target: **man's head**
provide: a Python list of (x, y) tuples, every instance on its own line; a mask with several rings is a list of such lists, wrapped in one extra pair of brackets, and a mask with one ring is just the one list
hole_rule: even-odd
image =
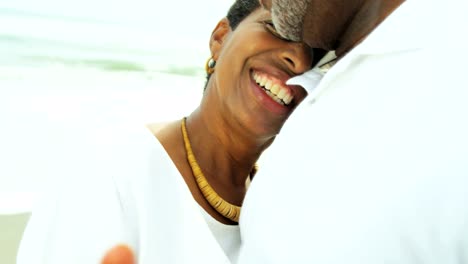
[(264, 7), (271, 10), (275, 25), (280, 33), (287, 38), (296, 41), (304, 40), (310, 47), (330, 50), (335, 49), (338, 40), (341, 34), (354, 15), (365, 0), (260, 0)]
[(263, 6), (272, 11), (273, 20), (278, 31), (286, 38), (297, 41), (301, 40), (308, 44), (311, 48), (318, 48), (328, 50), (336, 50), (337, 55), (344, 54), (366, 36), (397, 7), (405, 0), (260, 0)]
[(266, 4), (270, 7), (272, 14), (273, 21), (279, 33), (284, 37), (293, 41), (302, 41), (303, 22), (306, 10), (310, 1), (311, 0), (297, 0), (293, 1), (285, 0), (276, 0), (272, 6), (271, 0), (268, 0)]

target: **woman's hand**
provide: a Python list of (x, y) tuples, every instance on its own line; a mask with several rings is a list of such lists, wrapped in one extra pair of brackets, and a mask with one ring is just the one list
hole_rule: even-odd
[(127, 245), (121, 244), (110, 249), (103, 258), (101, 262), (101, 264), (136, 264), (135, 257), (132, 250)]

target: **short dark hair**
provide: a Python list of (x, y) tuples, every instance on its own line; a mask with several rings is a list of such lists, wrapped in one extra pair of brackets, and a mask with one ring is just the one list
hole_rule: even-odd
[[(260, 7), (260, 5), (259, 0), (236, 0), (232, 6), (230, 8), (226, 16), (229, 22), (229, 26), (230, 26), (232, 30), (235, 30), (240, 23), (255, 10)], [(205, 90), (208, 84), (211, 74), (207, 74), (206, 79), (206, 81), (204, 89)]]
[(236, 28), (242, 21), (244, 19), (260, 6), (259, 0), (236, 0), (235, 2), (230, 8), (226, 16), (229, 22), (230, 26), (232, 30), (235, 30)]

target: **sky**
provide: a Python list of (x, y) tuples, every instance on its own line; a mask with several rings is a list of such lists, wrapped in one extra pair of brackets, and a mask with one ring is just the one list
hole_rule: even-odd
[(97, 0), (14, 0), (0, 0), (0, 8), (8, 8), (46, 14), (53, 14), (80, 17), (96, 18), (104, 20), (148, 22), (157, 21), (162, 17), (168, 17), (172, 16), (174, 22), (183, 22), (185, 18), (197, 18), (197, 21), (202, 20), (209, 20), (213, 13), (223, 15), (229, 6), (234, 1), (228, 0), (200, 0), (196, 1), (192, 0)]
[(156, 33), (173, 32), (179, 32), (190, 35), (195, 34), (209, 35), (219, 19), (223, 17), (233, 0), (180, 0), (176, 1), (172, 0), (0, 0), (0, 11), (5, 10), (13, 10), (23, 12), (27, 14), (36, 14), (90, 20), (95, 20), (112, 23), (117, 23), (125, 25), (130, 25), (151, 30)]

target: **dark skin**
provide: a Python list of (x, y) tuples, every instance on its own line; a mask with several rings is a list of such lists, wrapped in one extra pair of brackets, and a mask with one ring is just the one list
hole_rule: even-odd
[[(194, 154), (209, 183), (224, 200), (236, 205), (242, 205), (247, 188), (248, 176), (254, 164), (265, 149), (269, 147), (294, 109), (307, 95), (306, 91), (301, 87), (294, 86), (288, 87), (293, 91), (294, 99), (287, 107), (270, 100), (253, 80), (254, 72), (266, 78), (276, 85), (286, 86), (285, 83), (290, 77), (301, 74), (311, 68), (313, 56), (310, 48), (303, 43), (292, 42), (282, 39), (270, 24), (271, 16), (267, 10), (259, 8), (241, 22), (235, 31), (231, 29), (227, 19), (222, 19), (214, 29), (209, 43), (212, 57), (217, 61), (215, 71), (211, 76), (200, 106), (187, 117), (187, 129)], [(147, 126), (164, 147), (181, 174), (194, 199), (209, 214), (220, 222), (226, 224), (238, 224), (221, 215), (208, 203), (197, 185), (187, 160), (181, 129), (180, 119), (166, 124), (155, 124)], [(103, 264), (136, 264), (134, 251), (126, 245), (117, 245), (106, 252), (101, 262)]]
[[(304, 19), (303, 39), (310, 47), (328, 50), (335, 50), (338, 57), (341, 57), (358, 44), (379, 24), (401, 4), (405, 0), (311, 0)], [(119, 245), (109, 251), (104, 258), (102, 264), (130, 264), (134, 263), (134, 259), (132, 251), (127, 247)], [(177, 122), (158, 132), (157, 127), (152, 130), (168, 145), (171, 141), (175, 144), (181, 144), (176, 140), (172, 141), (171, 137), (175, 135), (180, 139), (178, 132), (179, 126)], [(195, 192), (194, 194), (195, 198), (205, 209), (210, 208), (203, 201), (202, 197)], [(192, 192), (197, 189), (193, 182), (191, 182), (190, 177), (185, 177), (188, 185)], [(261, 0), (264, 7), (270, 10), (273, 0)], [(245, 192), (245, 187), (242, 186), (235, 196), (242, 198)], [(242, 169), (244, 176), (255, 159), (255, 156), (247, 167)], [(190, 171), (184, 166), (180, 169), (183, 174), (190, 175)], [(171, 155), (183, 157), (185, 154), (181, 150), (179, 154), (174, 153)], [(238, 182), (242, 182), (245, 178), (240, 177)], [(180, 146), (173, 148), (180, 150)], [(216, 214), (214, 211), (209, 213)]]
[[(311, 0), (304, 19), (303, 39), (310, 47), (328, 50), (335, 50), (338, 57), (341, 57), (362, 41), (370, 32), (401, 4), (405, 0)], [(132, 250), (124, 245), (117, 245), (106, 253), (101, 263), (104, 264), (130, 264), (135, 263), (134, 256)], [(165, 141), (166, 146), (171, 144), (171, 135), (170, 131), (178, 133), (178, 123), (174, 123), (162, 130), (153, 127), (153, 131), (160, 137), (161, 141)], [(245, 179), (243, 175), (247, 174), (250, 165), (254, 162), (256, 154), (253, 155), (248, 167), (242, 168), (242, 174), (237, 181), (237, 185)], [(260, 0), (266, 9), (271, 10), (272, 0)], [(242, 197), (233, 200), (242, 199), (245, 191), (245, 187), (241, 187), (237, 195), (233, 196)], [(268, 146), (271, 141), (267, 140), (263, 143), (263, 147), (257, 142), (257, 148), (261, 149)], [(179, 168), (183, 174), (190, 174), (187, 168)], [(192, 191), (196, 189), (190, 182), (186, 182)], [(172, 156), (183, 156), (182, 152), (178, 153), (172, 153)], [(195, 199), (200, 202), (200, 196), (194, 193)], [(199, 114), (195, 113), (193, 117), (195, 119)], [(195, 127), (195, 122), (192, 121), (192, 127)], [(174, 141), (173, 144), (181, 144)], [(173, 149), (181, 149), (180, 146)], [(205, 209), (207, 205), (202, 205)]]
[[(194, 154), (206, 178), (215, 191), (227, 201), (236, 205), (241, 205), (247, 189), (246, 182), (251, 169), (261, 154), (273, 141), (292, 110), (279, 113), (273, 112), (252, 91), (250, 70), (266, 67), (263, 71), (269, 76), (284, 76), (285, 80), (291, 76), (302, 73), (311, 67), (311, 53), (305, 44), (288, 42), (276, 36), (274, 32), (270, 32), (262, 21), (270, 19), (270, 13), (260, 8), (244, 20), (235, 31), (231, 30), (226, 19), (221, 20), (213, 31), (210, 43), (212, 53), (217, 62), (215, 72), (211, 77), (200, 106), (187, 117), (187, 129)], [(187, 160), (180, 125), (180, 119), (160, 127), (151, 125), (150, 128), (162, 144), (180, 172), (193, 196), (200, 206), (221, 223), (228, 224), (237, 224), (218, 213), (207, 201), (199, 189)], [(296, 97), (298, 104), (306, 95), (302, 88), (297, 90)], [(244, 45), (248, 41), (255, 41), (256, 45)]]
[[(335, 50), (337, 56), (341, 57), (362, 41), (365, 37), (403, 2), (405, 0), (311, 0), (306, 12), (303, 23), (303, 41), (313, 48), (319, 48), (327, 50)], [(262, 5), (266, 8), (270, 10), (275, 0), (261, 0)]]

